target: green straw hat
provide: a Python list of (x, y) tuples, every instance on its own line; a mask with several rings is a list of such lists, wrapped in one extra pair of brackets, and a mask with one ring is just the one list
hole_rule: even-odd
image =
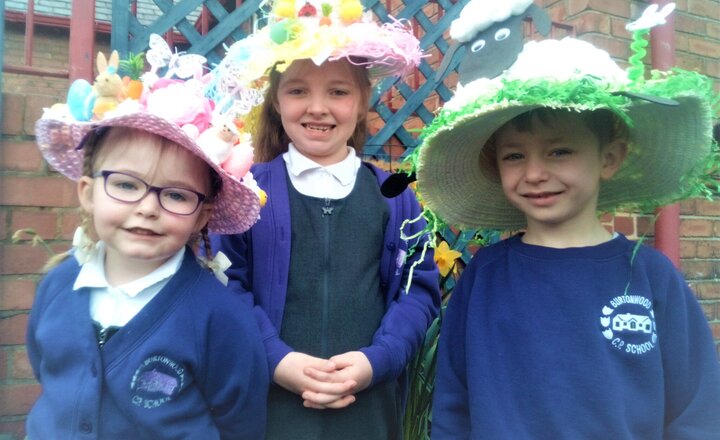
[(526, 226), (525, 216), (506, 200), (498, 177), (488, 175), (480, 169), (480, 152), (493, 133), (516, 116), (537, 108), (565, 109), (579, 112), (606, 109), (617, 115), (629, 128), (628, 156), (613, 179), (601, 183), (597, 210), (607, 212), (621, 208), (647, 210), (701, 192), (705, 183), (700, 177), (710, 164), (714, 164), (711, 105), (713, 95), (711, 79), (697, 73), (677, 70), (664, 73), (654, 72), (649, 79), (643, 78), (642, 61), (632, 60), (629, 71), (621, 70), (607, 53), (586, 42), (572, 38), (527, 43), (513, 65), (495, 79), (480, 78), (459, 87), (453, 99), (448, 101), (433, 122), (422, 131), (422, 145), (414, 151), (411, 160), (418, 179), (417, 190), (430, 213), (431, 222), (448, 224), (464, 229), (488, 229), (515, 230)]

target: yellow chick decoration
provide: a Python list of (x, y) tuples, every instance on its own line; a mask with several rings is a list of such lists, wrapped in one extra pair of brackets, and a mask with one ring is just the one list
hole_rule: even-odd
[(295, 0), (281, 0), (276, 2), (274, 9), (274, 13), (277, 17), (282, 18), (295, 18), (296, 12)]
[(346, 23), (351, 23), (357, 21), (362, 17), (363, 7), (359, 0), (340, 0), (340, 3), (338, 13), (341, 20)]
[(258, 189), (258, 194), (260, 207), (264, 207), (266, 205), (267, 199), (267, 195), (265, 191), (259, 188)]

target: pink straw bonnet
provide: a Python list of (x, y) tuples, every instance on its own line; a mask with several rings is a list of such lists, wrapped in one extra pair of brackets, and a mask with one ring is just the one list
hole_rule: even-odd
[[(99, 136), (103, 127), (123, 127), (137, 129), (163, 137), (185, 148), (208, 164), (222, 180), (222, 188), (215, 200), (213, 213), (208, 223), (208, 229), (212, 232), (222, 234), (240, 233), (249, 229), (258, 219), (263, 191), (258, 188), (249, 170), (252, 160), (252, 150), (248, 136), (238, 135), (236, 127), (226, 127), (232, 124), (232, 118), (213, 112), (214, 103), (203, 95), (203, 84), (208, 78), (183, 80), (145, 76), (145, 89), (140, 99), (120, 99), (98, 118), (98, 114), (93, 114), (93, 96), (77, 97), (77, 90), (87, 90), (89, 94), (95, 93), (89, 83), (79, 80), (71, 85), (67, 103), (56, 104), (45, 112), (35, 125), (36, 141), (43, 156), (52, 167), (65, 176), (73, 180), (79, 179), (83, 172), (84, 145), (92, 131)], [(221, 120), (226, 122), (220, 129)]]

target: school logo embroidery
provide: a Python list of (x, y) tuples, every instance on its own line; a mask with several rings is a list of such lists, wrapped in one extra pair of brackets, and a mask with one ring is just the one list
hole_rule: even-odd
[(182, 365), (164, 356), (157, 355), (145, 359), (134, 373), (130, 386), (133, 393), (132, 398), (132, 404), (149, 409), (158, 407), (169, 401), (183, 388), (185, 380), (185, 371)]
[(651, 300), (641, 295), (622, 295), (612, 299), (609, 304), (603, 307), (600, 321), (603, 336), (611, 343), (612, 347), (623, 352), (634, 355), (642, 355), (654, 349), (657, 344), (657, 329)]

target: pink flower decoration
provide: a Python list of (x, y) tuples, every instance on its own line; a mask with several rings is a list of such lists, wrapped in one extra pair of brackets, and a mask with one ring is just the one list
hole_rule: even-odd
[[(160, 79), (154, 84), (152, 92), (146, 95), (145, 102), (148, 111), (167, 119), (182, 127), (189, 124), (195, 126), (198, 133), (205, 131), (210, 125), (213, 104), (209, 99), (203, 96), (201, 88), (192, 86), (191, 81), (183, 81), (167, 79)], [(185, 130), (193, 133), (196, 130)]]

